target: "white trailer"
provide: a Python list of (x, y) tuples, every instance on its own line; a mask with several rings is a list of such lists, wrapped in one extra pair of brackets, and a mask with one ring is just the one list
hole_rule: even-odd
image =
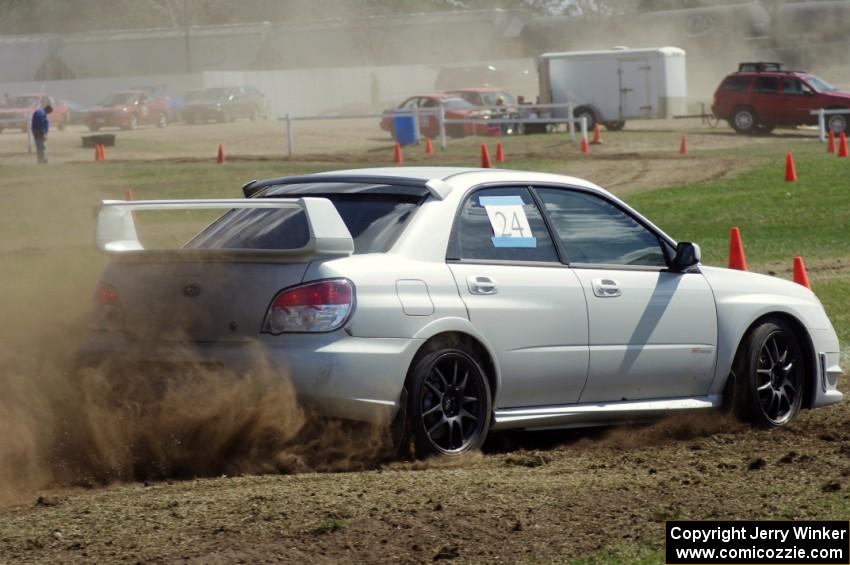
[[(676, 114), (686, 114), (687, 96), (685, 50), (673, 47), (639, 49), (615, 48), (610, 50), (548, 53), (541, 55), (538, 60), (538, 72), (540, 84), (540, 103), (573, 104), (575, 118), (586, 117), (590, 128), (598, 121), (609, 129), (621, 129), (627, 120), (638, 119), (671, 118)], [(553, 117), (566, 118), (566, 110), (558, 109), (553, 111)]]

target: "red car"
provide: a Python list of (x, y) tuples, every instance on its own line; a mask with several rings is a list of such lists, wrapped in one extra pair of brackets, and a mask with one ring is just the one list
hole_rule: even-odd
[[(380, 124), (381, 129), (389, 132), (394, 138), (393, 117), (401, 111), (411, 111), (415, 108), (426, 110), (433, 110), (442, 105), (445, 111), (445, 117), (449, 119), (488, 118), (492, 113), (488, 110), (480, 110), (462, 98), (446, 94), (438, 93), (436, 94), (412, 96), (403, 102), (396, 108), (385, 111)], [(501, 131), (499, 125), (479, 124), (446, 124), (446, 133), (449, 137), (458, 138), (473, 134), (488, 135), (499, 135)], [(439, 118), (435, 115), (420, 116), (420, 132), (431, 139), (439, 136)]]
[[(778, 126), (816, 125), (819, 117), (809, 112), (822, 108), (827, 109), (850, 109), (850, 92), (841, 91), (814, 75), (800, 71), (782, 70), (779, 63), (741, 63), (739, 71), (726, 77), (715, 92), (712, 110), (717, 117), (726, 121), (740, 134), (768, 133)], [(850, 114), (827, 114), (827, 126), (835, 133), (846, 131)]]
[(28, 94), (11, 97), (0, 108), (0, 133), (4, 129), (19, 129), (24, 132), (28, 132), (28, 125), (33, 113), (40, 107), (49, 104), (54, 108), (49, 117), (51, 125), (63, 131), (70, 121), (70, 110), (67, 105), (45, 94)]
[(104, 127), (119, 127), (123, 129), (130, 130), (142, 125), (154, 125), (164, 129), (168, 124), (168, 100), (162, 97), (151, 97), (143, 91), (125, 91), (112, 94), (97, 106), (89, 110), (87, 122), (90, 131), (97, 131)]

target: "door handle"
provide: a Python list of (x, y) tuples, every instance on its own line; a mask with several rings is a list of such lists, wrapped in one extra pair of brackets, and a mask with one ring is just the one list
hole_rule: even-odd
[(467, 276), (467, 283), (470, 294), (485, 295), (490, 295), (497, 294), (498, 290), (497, 284), (495, 280), (487, 276), (473, 275)]
[(620, 297), (622, 293), (618, 282), (612, 279), (600, 279), (592, 279), (592, 286), (593, 292), (596, 297), (605, 298)]

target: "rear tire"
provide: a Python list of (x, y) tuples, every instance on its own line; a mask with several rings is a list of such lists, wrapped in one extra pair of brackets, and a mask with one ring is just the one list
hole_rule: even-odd
[(587, 127), (588, 131), (592, 130), (597, 122), (598, 119), (596, 114), (593, 109), (587, 106), (582, 106), (578, 108), (573, 112), (574, 119), (578, 120), (577, 124), (577, 128), (581, 128), (581, 118), (586, 116), (587, 120)]
[(608, 131), (618, 131), (622, 130), (625, 126), (626, 121), (614, 121), (612, 122), (606, 122), (604, 125)]
[(757, 131), (758, 123), (758, 117), (754, 109), (750, 107), (737, 107), (732, 113), (729, 120), (730, 126), (738, 133), (748, 135), (755, 133)]
[(758, 427), (771, 428), (787, 425), (798, 415), (802, 403), (805, 372), (805, 357), (798, 338), (791, 327), (782, 321), (768, 319), (752, 329), (742, 342), (735, 361), (734, 407), (738, 417)]
[(424, 458), (437, 455), (455, 456), (479, 449), (484, 442), (489, 431), (492, 409), (492, 399), (488, 380), (481, 364), (473, 353), (458, 347), (440, 349), (424, 355), (414, 364), (408, 383), (408, 405), (409, 425), (414, 437), (417, 457)]
[(162, 129), (168, 126), (168, 118), (166, 114), (164, 113), (160, 113), (156, 124), (158, 128)]

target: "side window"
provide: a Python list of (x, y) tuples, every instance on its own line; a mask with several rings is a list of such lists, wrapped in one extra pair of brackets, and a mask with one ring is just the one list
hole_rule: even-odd
[(406, 101), (402, 104), (401, 108), (408, 109), (412, 109), (416, 107), (418, 102), (418, 98), (411, 98)]
[(569, 263), (611, 265), (632, 265), (666, 267), (665, 255), (658, 237), (617, 206), (598, 196), (576, 191), (552, 189), (538, 189), (537, 193), (543, 202), (553, 225), (566, 250)]
[(795, 78), (789, 77), (783, 77), (782, 80), (782, 90), (784, 95), (798, 95), (798, 96), (803, 94), (803, 90), (801, 81)]
[(758, 76), (755, 80), (753, 88), (753, 92), (768, 94), (775, 94), (777, 93), (779, 81), (777, 77), (763, 76)]
[(455, 222), (449, 249), (450, 258), (469, 260), (528, 261), (557, 262), (558, 258), (555, 248), (541, 215), (527, 188), (491, 188), (477, 191), (466, 199)]
[(744, 91), (748, 89), (752, 80), (750, 76), (729, 76), (724, 83), (725, 90), (735, 92), (740, 91)]

